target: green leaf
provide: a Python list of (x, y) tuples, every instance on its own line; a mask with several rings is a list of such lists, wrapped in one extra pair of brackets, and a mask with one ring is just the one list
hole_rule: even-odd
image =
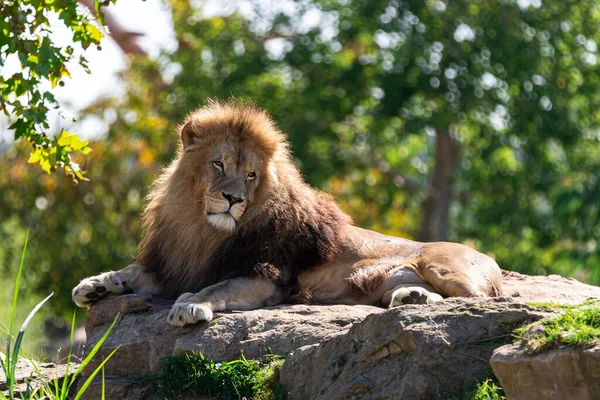
[(28, 62), (32, 63), (37, 64), (39, 63), (39, 59), (37, 55), (33, 55), (32, 53), (27, 59)]

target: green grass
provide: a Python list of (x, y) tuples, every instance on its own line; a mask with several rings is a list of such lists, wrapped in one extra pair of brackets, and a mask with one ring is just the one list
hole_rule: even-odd
[(582, 303), (578, 304), (571, 304), (552, 302), (553, 301), (547, 302), (527, 302), (527, 304), (533, 307), (540, 308), (549, 311), (565, 310), (578, 308), (582, 305), (589, 304), (596, 302), (596, 300), (587, 300)]
[[(25, 400), (65, 400), (70, 399), (79, 400), (83, 395), (96, 375), (101, 371), (104, 378), (104, 365), (114, 354), (117, 349), (107, 356), (80, 386), (76, 393), (71, 393), (77, 378), (91, 361), (112, 330), (117, 320), (118, 315), (102, 337), (72, 374), (69, 378), (69, 369), (76, 367), (71, 362), (75, 320), (75, 313), (73, 316), (70, 340), (70, 347), (67, 359), (65, 377), (51, 380), (42, 375), (35, 362), (31, 356), (23, 352), (22, 346), (26, 331), (34, 316), (47, 301), (52, 297), (52, 293), (34, 306), (25, 319), (16, 336), (12, 335), (13, 327), (16, 326), (19, 292), (29, 234), (28, 232), (25, 238), (14, 286), (8, 328), (3, 324), (6, 346), (4, 357), (0, 359), (0, 366), (6, 378), (6, 394), (0, 391), (0, 400), (11, 400), (19, 398)], [(18, 361), (24, 356), (30, 363), (37, 375), (37, 384), (31, 385), (31, 380), (27, 380), (25, 391), (17, 392), (16, 372)], [(104, 393), (104, 379), (102, 383), (102, 393)]]
[(158, 394), (164, 399), (176, 399), (183, 396), (206, 395), (222, 399), (250, 399), (273, 400), (282, 399), (283, 390), (279, 383), (279, 369), (283, 362), (283, 357), (271, 355), (255, 360), (248, 360), (242, 355), (241, 359), (227, 362), (217, 362), (207, 359), (200, 353), (181, 357), (168, 357), (161, 360), (161, 369), (156, 375), (145, 377), (143, 381), (150, 384), (149, 390)]
[(473, 400), (505, 400), (506, 398), (502, 389), (491, 379), (488, 379), (478, 384), (476, 389), (471, 398)]
[(447, 397), (441, 396), (446, 400), (507, 400), (502, 389), (497, 383), (495, 377), (492, 379), (486, 379), (478, 383), (471, 388), (466, 390), (460, 394)]
[(551, 316), (515, 330), (515, 338), (528, 354), (535, 354), (550, 349), (567, 346), (586, 345), (600, 342), (600, 300), (589, 300), (577, 305), (562, 305), (554, 303), (532, 303), (533, 306), (549, 310), (562, 310), (559, 314)]
[[(23, 257), (23, 244), (28, 236), (27, 230), (20, 227), (17, 221), (8, 220), (5, 224), (0, 226), (0, 236), (8, 234), (1, 229), (7, 229), (11, 234), (11, 239), (0, 245), (0, 289), (0, 326), (0, 337), (6, 335), (14, 310), (14, 326), (17, 327), (21, 325), (30, 311), (45, 297), (37, 293), (34, 289), (38, 283), (39, 277), (34, 274), (25, 273), (21, 276), (19, 284), (19, 297), (16, 309), (12, 307), (14, 292), (9, 289), (14, 288), (20, 265), (20, 261)], [(43, 353), (42, 349), (47, 343), (44, 326), (44, 320), (52, 314), (45, 307), (38, 311), (35, 318), (29, 323), (27, 330), (28, 334), (24, 337), (22, 347), (28, 350), (38, 358), (42, 359), (54, 355)]]

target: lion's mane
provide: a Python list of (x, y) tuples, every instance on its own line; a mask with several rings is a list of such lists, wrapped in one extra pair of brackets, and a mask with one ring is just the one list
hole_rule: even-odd
[[(181, 145), (174, 161), (166, 168), (151, 188), (143, 215), (144, 236), (138, 250), (137, 262), (146, 266), (162, 286), (164, 297), (174, 298), (185, 292), (196, 292), (207, 286), (226, 279), (244, 276), (263, 276), (274, 280), (290, 301), (298, 296), (297, 273), (328, 261), (339, 252), (340, 233), (351, 221), (330, 196), (314, 189), (305, 183), (293, 162), (285, 135), (279, 131), (266, 113), (254, 106), (231, 101), (225, 103), (210, 101), (207, 105), (190, 114), (179, 130), (180, 135), (189, 129), (202, 131), (203, 139), (193, 153), (194, 160), (182, 161), (186, 154)], [(218, 231), (208, 223), (204, 210), (204, 199), (198, 188), (210, 184), (205, 176), (198, 176), (194, 163), (206, 162), (207, 152), (225, 140), (234, 141), (258, 154), (270, 174), (260, 182), (255, 199), (249, 204), (234, 233)]]

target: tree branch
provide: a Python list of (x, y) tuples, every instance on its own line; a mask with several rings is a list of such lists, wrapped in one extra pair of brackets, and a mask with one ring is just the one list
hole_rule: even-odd
[[(144, 35), (143, 33), (129, 31), (118, 22), (110, 12), (104, 10), (104, 23), (108, 28), (110, 35), (125, 54), (147, 55), (146, 51), (137, 43), (137, 38)], [(87, 7), (95, 17), (97, 14), (93, 4), (93, 0), (76, 0), (81, 4)]]

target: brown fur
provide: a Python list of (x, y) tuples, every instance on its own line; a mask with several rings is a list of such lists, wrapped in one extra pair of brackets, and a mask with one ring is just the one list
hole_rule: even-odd
[[(166, 296), (172, 298), (186, 291), (196, 291), (227, 278), (242, 276), (259, 275), (277, 279), (285, 289), (294, 292), (293, 286), (299, 269), (306, 269), (329, 260), (338, 252), (338, 235), (343, 225), (350, 224), (350, 218), (342, 212), (329, 196), (308, 186), (293, 163), (285, 136), (278, 130), (265, 112), (252, 106), (240, 106), (233, 102), (221, 103), (213, 101), (188, 116), (181, 130), (182, 144), (175, 159), (151, 188), (143, 216), (145, 235), (139, 247), (137, 262), (156, 275)], [(244, 214), (241, 218), (234, 236), (214, 228), (206, 221), (203, 191), (211, 185), (210, 174), (198, 173), (204, 169), (199, 165), (211, 159), (210, 151), (224, 143), (231, 144), (237, 151), (254, 153), (259, 161), (260, 180)], [(185, 144), (192, 148), (184, 152)], [(302, 247), (308, 241), (308, 248)]]
[(378, 265), (373, 265), (357, 266), (359, 265), (355, 264), (356, 269), (354, 271), (347, 279), (351, 286), (351, 290), (359, 294), (363, 294), (369, 296), (373, 296), (381, 287), (389, 277), (392, 270), (397, 267), (393, 265), (386, 265), (382, 266)]

